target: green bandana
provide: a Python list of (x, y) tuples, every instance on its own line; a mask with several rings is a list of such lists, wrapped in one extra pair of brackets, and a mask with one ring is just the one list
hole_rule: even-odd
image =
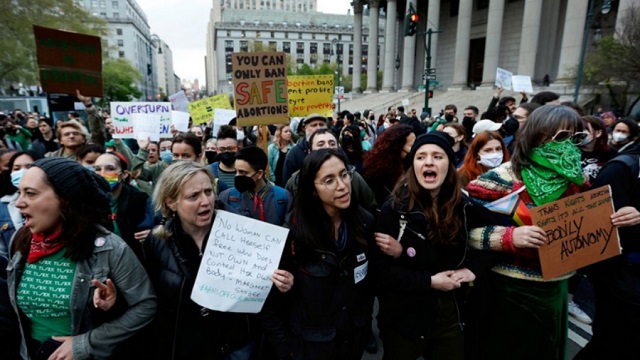
[(568, 188), (571, 182), (581, 186), (584, 180), (581, 165), (581, 154), (579, 148), (568, 140), (558, 143), (552, 141), (535, 148), (530, 156), (531, 165), (523, 167), (521, 175), (528, 192), (537, 206), (557, 200)]

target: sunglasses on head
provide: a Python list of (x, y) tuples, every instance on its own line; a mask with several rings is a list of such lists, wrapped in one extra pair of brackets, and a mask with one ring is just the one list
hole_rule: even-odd
[(574, 144), (577, 145), (581, 144), (589, 135), (589, 133), (585, 131), (574, 133), (568, 130), (559, 130), (551, 139), (553, 142), (560, 143), (569, 140)]

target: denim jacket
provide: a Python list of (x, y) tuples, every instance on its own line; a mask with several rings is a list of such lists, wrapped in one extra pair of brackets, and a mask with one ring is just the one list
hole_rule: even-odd
[[(77, 262), (71, 297), (71, 310), (73, 342), (72, 346), (74, 359), (108, 358), (116, 346), (151, 322), (155, 314), (157, 300), (150, 281), (144, 269), (130, 248), (118, 237), (111, 232), (104, 236), (97, 236), (93, 255), (86, 259)], [(117, 289), (117, 296), (125, 300), (129, 307), (118, 317), (97, 325), (94, 317), (103, 310), (93, 308), (93, 295), (95, 287), (90, 280), (96, 279), (104, 283), (108, 277), (113, 281)], [(16, 298), (18, 285), (25, 267), (26, 259), (21, 252), (14, 253), (7, 268), (9, 293), (13, 309), (19, 314)], [(24, 318), (20, 318), (22, 335), (21, 354), (23, 359), (29, 359), (25, 338), (30, 335), (24, 333), (25, 329)]]

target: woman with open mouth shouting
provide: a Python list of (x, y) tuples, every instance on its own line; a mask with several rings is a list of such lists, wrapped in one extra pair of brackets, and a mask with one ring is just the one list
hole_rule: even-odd
[(481, 226), (480, 220), (489, 224), (492, 215), (480, 205), (474, 204), (464, 197), (459, 186), (452, 137), (444, 132), (434, 131), (417, 137), (405, 161), (407, 168), (395, 187), (390, 198), (382, 207), (375, 236), (378, 247), (386, 255), (378, 271), (379, 285), (378, 297), (380, 304), (378, 323), (384, 350), (384, 359), (415, 359), (422, 356), (428, 359), (465, 359), (465, 336), (463, 326), (466, 320), (462, 318), (464, 300), (462, 288), (467, 288), (487, 266), (486, 254), (472, 251), (467, 244), (467, 228)]

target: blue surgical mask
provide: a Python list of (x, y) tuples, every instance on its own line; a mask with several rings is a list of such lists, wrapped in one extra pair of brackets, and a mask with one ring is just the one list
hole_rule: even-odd
[(83, 164), (83, 167), (90, 171), (95, 173), (95, 167), (94, 169), (93, 165), (85, 164)]
[(163, 161), (167, 163), (171, 163), (173, 159), (171, 150), (165, 150), (160, 152), (160, 157), (162, 160)]
[(24, 174), (26, 173), (27, 169), (20, 169), (22, 170), (14, 171), (10, 174), (12, 184), (17, 188)]

